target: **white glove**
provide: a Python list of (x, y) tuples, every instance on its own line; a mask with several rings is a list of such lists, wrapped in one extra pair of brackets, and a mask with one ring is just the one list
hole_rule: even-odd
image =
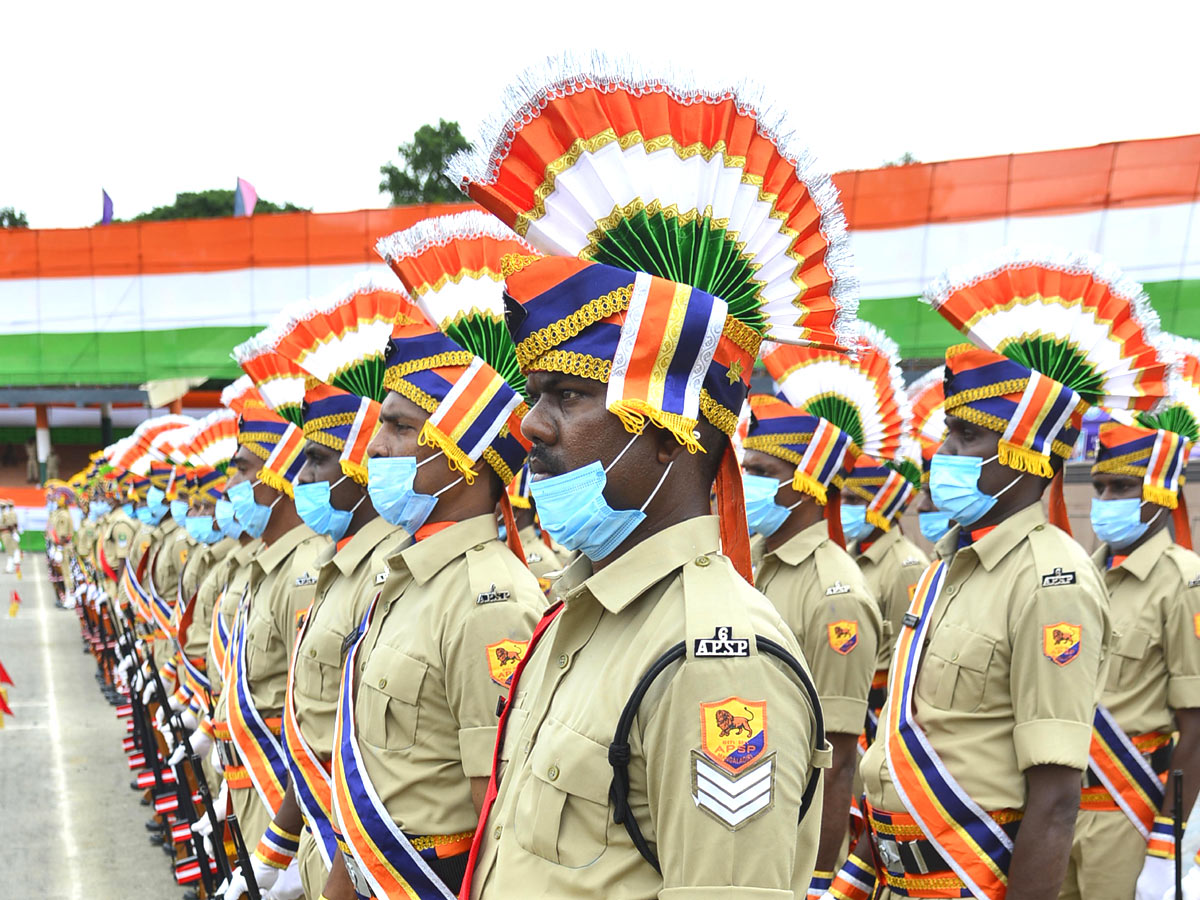
[(186, 757), (187, 745), (187, 741), (180, 741), (170, 756), (167, 762), (168, 766), (172, 768), (176, 767), (184, 761)]
[[(195, 731), (198, 727), (199, 723), (195, 714), (189, 709), (185, 708), (180, 717), (181, 722), (185, 728), (191, 731)], [(193, 737), (193, 746), (195, 746), (195, 737)], [(197, 754), (200, 755), (200, 750)]]
[(154, 689), (154, 685), (151, 683), (146, 683), (143, 691), (141, 700), (143, 705), (149, 705), (153, 697)]
[(1135, 900), (1161, 900), (1165, 892), (1174, 893), (1174, 860), (1159, 857), (1147, 856), (1136, 883)]
[[(210, 762), (211, 766), (216, 773), (224, 773), (223, 765), (217, 748), (214, 743), (210, 757)], [(222, 789), (224, 789), (224, 782), (222, 785)]]
[(132, 655), (126, 655), (121, 658), (116, 670), (119, 675), (124, 676), (131, 667), (132, 667), (134, 660)]
[[(262, 894), (266, 894), (274, 885), (281, 874), (282, 870), (269, 866), (251, 852), (250, 858), (252, 874)], [(237, 900), (247, 893), (247, 884), (239, 866), (234, 872), (227, 890), (224, 896), (224, 900)]]
[(191, 830), (196, 834), (204, 838), (207, 844), (209, 837), (212, 833), (212, 826), (207, 815), (201, 815), (191, 827)]
[(179, 700), (172, 694), (168, 699), (168, 705), (173, 712), (177, 712), (185, 708), (185, 704)]
[(285, 871), (281, 872), (272, 889), (265, 895), (264, 900), (301, 900), (304, 896), (303, 886), (300, 877), (300, 870), (298, 864), (294, 859)]
[[(1194, 865), (1185, 873), (1182, 882), (1183, 900), (1200, 900), (1200, 866)], [(1175, 900), (1173, 884), (1162, 896), (1162, 900)], [(1142, 880), (1139, 876), (1139, 889)]]
[(141, 670), (134, 672), (131, 678), (131, 685), (134, 691), (140, 693), (144, 687), (144, 677)]
[(224, 822), (226, 818), (228, 807), (228, 784), (223, 779), (218, 794), (214, 804), (215, 819), (219, 822)]
[(160, 732), (164, 732), (166, 730), (166, 714), (161, 704), (156, 711), (154, 718), (155, 726)]

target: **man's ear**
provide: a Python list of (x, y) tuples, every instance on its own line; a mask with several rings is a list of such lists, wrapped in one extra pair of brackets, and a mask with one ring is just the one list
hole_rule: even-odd
[(656, 457), (659, 464), (666, 465), (673, 461), (682, 453), (687, 452), (684, 447), (670, 431), (651, 425), (656, 443)]

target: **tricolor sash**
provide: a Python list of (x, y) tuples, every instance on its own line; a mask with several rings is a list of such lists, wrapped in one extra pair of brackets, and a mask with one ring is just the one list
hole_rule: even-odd
[(181, 674), (180, 681), (181, 688), (186, 690), (190, 696), (195, 697), (198, 704), (205, 712), (210, 708), (211, 685), (206, 672), (199, 667), (204, 664), (204, 659), (194, 660), (188, 657), (184, 650), (188, 634), (194, 622), (197, 593), (185, 602), (183, 598), (181, 573), (180, 582), (179, 601), (176, 608), (178, 614), (178, 625), (175, 639), (179, 657)]
[(287, 765), (283, 749), (278, 738), (256, 707), (252, 698), (246, 668), (245, 650), (248, 607), (243, 599), (232, 629), (232, 644), (230, 651), (229, 679), (225, 688), (229, 693), (227, 712), (231, 739), (261, 800), (274, 815), (280, 809), (287, 785)]
[(214, 605), (213, 620), (211, 624), (209, 648), (216, 671), (220, 672), (224, 683), (228, 655), (229, 639), (229, 633), (220, 614), (220, 609), (226, 592), (223, 590), (218, 596)]
[[(168, 636), (173, 638), (175, 631), (172, 621), (173, 611), (171, 604), (167, 601), (160, 597), (154, 584), (153, 573), (153, 563), (150, 568), (151, 575), (148, 579), (149, 610), (153, 622), (157, 628)], [(161, 547), (155, 554), (155, 563), (162, 550)]]
[(921, 576), (898, 640), (889, 679), (885, 751), (889, 772), (906, 810), (974, 896), (980, 900), (998, 900), (1006, 895), (1013, 842), (996, 821), (975, 803), (951, 775), (914, 717), (913, 699), (922, 651), (948, 567), (941, 559), (931, 564)]
[(359, 649), (366, 634), (378, 600), (378, 593), (359, 628), (357, 639), (343, 667), (341, 693), (338, 710), (332, 770), (333, 811), (341, 828), (341, 835), (376, 897), (408, 900), (454, 900), (454, 896), (433, 871), (409, 838), (395, 823), (382, 802), (367, 773), (358, 750), (354, 717), (354, 676)]
[(1165, 795), (1165, 786), (1123, 729), (1118, 725), (1104, 706), (1100, 705), (1095, 712), (1089, 755), (1089, 769), (1111, 795), (1112, 799), (1127, 816), (1143, 837), (1149, 840), (1155, 817), (1159, 814)]
[(284, 727), (286, 758), (296, 798), (307, 824), (315, 837), (318, 850), (327, 869), (331, 869), (338, 850), (337, 836), (331, 822), (332, 802), (332, 780), (323, 763), (303, 736), (295, 710), (294, 693), (295, 671), (299, 650), (312, 618), (312, 605), (306, 613), (296, 640), (288, 677), (284, 711)]
[(122, 589), (133, 606), (139, 620), (147, 625), (153, 624), (154, 620), (151, 611), (151, 600), (140, 583), (140, 579), (136, 577), (130, 565), (127, 563), (123, 568), (120, 581)]

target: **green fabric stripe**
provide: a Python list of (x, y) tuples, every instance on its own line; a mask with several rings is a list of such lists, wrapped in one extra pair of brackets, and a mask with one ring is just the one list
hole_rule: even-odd
[[(259, 326), (226, 326), (143, 332), (0, 335), (0, 386), (139, 384), (152, 380), (178, 377), (235, 378), (241, 372), (230, 357), (231, 348), (260, 330)], [(904, 358), (940, 358), (947, 347), (962, 340), (959, 334), (916, 297), (861, 300), (860, 317), (883, 328), (897, 342)], [(1200, 340), (1200, 279), (1153, 283), (1145, 286), (1166, 330)]]

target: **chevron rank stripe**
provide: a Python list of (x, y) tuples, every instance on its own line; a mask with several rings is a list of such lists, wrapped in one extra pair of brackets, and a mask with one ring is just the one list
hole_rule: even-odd
[(736, 830), (773, 806), (775, 780), (774, 753), (750, 770), (734, 775), (716, 765), (703, 753), (692, 750), (692, 799), (695, 804), (730, 828)]

